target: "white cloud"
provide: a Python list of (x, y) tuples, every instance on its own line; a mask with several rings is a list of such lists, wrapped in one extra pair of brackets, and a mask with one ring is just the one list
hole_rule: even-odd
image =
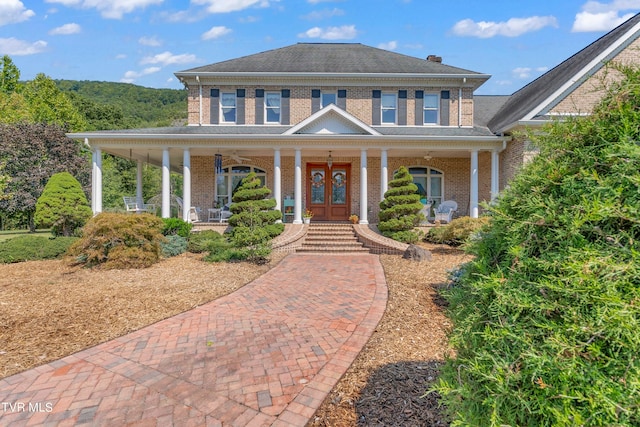
[[(267, 7), (271, 5), (269, 0), (191, 0), (192, 4), (208, 6), (205, 9), (210, 13), (225, 13), (239, 11), (247, 9), (251, 7)], [(277, 2), (278, 0), (271, 0)]]
[(0, 38), (0, 55), (4, 55), (23, 56), (41, 53), (44, 52), (47, 46), (47, 42), (41, 40), (34, 42), (29, 42), (17, 39), (12, 37), (13, 38)]
[(79, 7), (85, 9), (89, 9), (94, 8), (99, 11), (104, 18), (117, 19), (121, 19), (124, 14), (132, 12), (137, 9), (143, 9), (150, 5), (162, 4), (165, 0), (44, 0), (48, 3), (56, 3), (71, 7)]
[(68, 35), (77, 34), (81, 32), (82, 31), (81, 26), (75, 23), (68, 23), (70, 24), (65, 24), (59, 27), (57, 27), (49, 31), (50, 36), (51, 35)]
[(26, 9), (21, 0), (2, 0), (0, 3), (0, 26), (26, 21), (36, 14), (33, 10)]
[(390, 41), (388, 42), (379, 44), (378, 47), (378, 48), (386, 50), (393, 51), (397, 49), (397, 41)]
[(168, 51), (161, 53), (156, 55), (143, 58), (140, 63), (144, 65), (145, 64), (160, 64), (164, 66), (175, 64), (182, 64), (194, 62), (197, 60), (196, 56), (192, 54), (175, 55)]
[(138, 39), (138, 43), (145, 46), (158, 47), (162, 45), (162, 41), (155, 36), (148, 37), (144, 36)]
[(325, 9), (318, 11), (314, 11), (302, 17), (303, 19), (312, 20), (321, 20), (331, 18), (335, 16), (343, 16), (345, 12), (341, 9), (335, 8), (333, 9)]
[(127, 71), (124, 75), (120, 80), (122, 82), (129, 83), (133, 83), (137, 79), (144, 76), (148, 75), (153, 74), (161, 70), (161, 67), (149, 67), (139, 71)]
[(311, 4), (315, 4), (329, 2), (340, 2), (345, 0), (307, 0), (307, 2)]
[(127, 57), (127, 55), (125, 54), (117, 54), (115, 57), (115, 59), (122, 60), (122, 59), (126, 59)]
[(214, 26), (208, 31), (202, 34), (201, 39), (204, 40), (216, 39), (232, 32), (232, 30), (224, 26)]
[[(581, 12), (576, 14), (572, 29), (572, 32), (586, 32), (595, 31), (602, 32), (609, 31), (632, 17), (640, 8), (640, 0), (615, 0), (610, 3), (602, 3), (598, 1), (587, 1), (581, 8)], [(624, 11), (633, 11), (628, 13), (620, 15)]]
[(354, 25), (343, 25), (345, 26), (324, 28), (316, 27), (312, 28), (303, 33), (298, 34), (298, 38), (318, 38), (328, 40), (351, 39), (355, 38), (357, 35), (357, 31)]
[(537, 31), (547, 26), (558, 27), (557, 19), (552, 16), (534, 16), (525, 18), (512, 18), (505, 22), (482, 21), (476, 22), (471, 19), (462, 20), (456, 23), (452, 29), (454, 34), (460, 36), (468, 36), (482, 38), (490, 38), (496, 36), (516, 37), (529, 32)]
[(543, 66), (540, 67), (533, 68), (529, 67), (517, 67), (512, 70), (512, 75), (517, 78), (522, 79), (527, 79), (531, 77), (534, 70), (536, 74), (539, 75), (547, 71), (549, 67)]

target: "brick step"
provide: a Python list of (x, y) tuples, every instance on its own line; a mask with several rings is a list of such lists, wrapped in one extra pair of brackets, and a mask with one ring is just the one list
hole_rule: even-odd
[(362, 243), (358, 241), (354, 231), (352, 225), (348, 224), (322, 223), (310, 223), (305, 240), (297, 252), (316, 253), (345, 253), (356, 252), (360, 253), (369, 251)]
[(307, 235), (305, 239), (306, 242), (314, 241), (315, 242), (323, 242), (346, 241), (357, 241), (353, 235), (348, 235), (344, 236), (340, 235), (315, 235), (311, 236)]
[(362, 247), (346, 247), (324, 246), (303, 246), (295, 251), (301, 253), (369, 253), (369, 249)]

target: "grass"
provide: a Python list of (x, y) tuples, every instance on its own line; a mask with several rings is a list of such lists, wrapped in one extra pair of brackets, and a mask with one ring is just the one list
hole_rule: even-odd
[(0, 241), (8, 240), (15, 237), (29, 235), (40, 235), (47, 236), (51, 235), (51, 229), (40, 229), (32, 233), (28, 230), (10, 230), (0, 231)]

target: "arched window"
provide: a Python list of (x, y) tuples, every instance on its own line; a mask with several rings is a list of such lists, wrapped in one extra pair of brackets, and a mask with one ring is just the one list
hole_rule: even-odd
[(232, 197), (243, 179), (251, 172), (255, 172), (258, 178), (264, 186), (266, 183), (266, 171), (259, 168), (247, 165), (234, 165), (222, 169), (222, 172), (216, 175), (216, 201), (218, 206), (220, 207), (232, 201)]
[(413, 176), (413, 181), (418, 187), (422, 203), (426, 204), (428, 200), (432, 200), (432, 208), (436, 208), (443, 200), (444, 188), (444, 173), (441, 171), (433, 168), (421, 166), (416, 166), (412, 167), (409, 167), (409, 173)]

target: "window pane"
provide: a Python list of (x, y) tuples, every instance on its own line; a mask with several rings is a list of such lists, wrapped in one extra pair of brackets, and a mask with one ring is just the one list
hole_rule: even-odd
[(442, 188), (442, 178), (432, 176), (431, 179), (431, 197), (435, 198), (437, 197), (438, 198), (442, 196), (441, 192)]
[(269, 122), (274, 123), (278, 123), (280, 120), (279, 110), (276, 110), (268, 108), (266, 112), (267, 112), (267, 114), (266, 121)]
[(424, 108), (433, 108), (437, 109), (438, 107), (438, 97), (437, 95), (429, 94), (425, 94), (424, 97)]
[(426, 203), (427, 197), (427, 178), (426, 176), (420, 177), (416, 177), (414, 176), (413, 182), (418, 188), (418, 192), (420, 195), (421, 201), (422, 203)]
[(394, 110), (383, 110), (382, 113), (382, 122), (385, 123), (395, 123), (395, 117), (396, 111)]
[(382, 94), (381, 104), (383, 109), (386, 108), (390, 108), (395, 109), (396, 107), (396, 96), (393, 94)]
[(427, 124), (433, 124), (437, 123), (437, 115), (438, 117), (437, 111), (433, 110), (425, 110), (424, 113), (424, 123)]
[(312, 169), (311, 174), (311, 203), (324, 204), (325, 200), (325, 173), (323, 169)]
[(336, 94), (334, 93), (322, 93), (322, 106), (325, 107), (331, 104), (336, 104)]
[(280, 94), (274, 93), (267, 93), (265, 100), (267, 107), (279, 107), (280, 105)]
[(226, 122), (235, 122), (236, 120), (236, 110), (235, 108), (231, 108), (223, 107), (222, 109), (223, 121)]
[(338, 169), (332, 171), (332, 204), (346, 204), (346, 171)]
[(426, 168), (418, 167), (412, 167), (410, 168), (409, 169), (409, 173), (413, 176), (415, 177), (415, 175), (426, 175), (427, 171), (427, 169)]
[(221, 105), (225, 107), (235, 107), (236, 105), (236, 98), (235, 94), (231, 93), (222, 93), (221, 100)]
[(249, 166), (234, 166), (232, 170), (233, 173), (236, 174), (247, 174), (251, 171), (251, 167)]

